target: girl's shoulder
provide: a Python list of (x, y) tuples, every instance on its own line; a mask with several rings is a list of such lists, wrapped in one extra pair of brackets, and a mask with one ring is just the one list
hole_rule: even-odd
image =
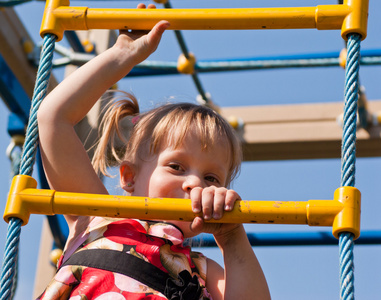
[(63, 256), (68, 257), (72, 254), (78, 249), (89, 239), (90, 235), (97, 235), (97, 232), (102, 232), (102, 228), (105, 228), (109, 224), (115, 220), (98, 217), (90, 217), (82, 216), (74, 218), (70, 216), (66, 217), (65, 215), (66, 219), (71, 218), (71, 221), (68, 220), (69, 230), (69, 235), (64, 249)]

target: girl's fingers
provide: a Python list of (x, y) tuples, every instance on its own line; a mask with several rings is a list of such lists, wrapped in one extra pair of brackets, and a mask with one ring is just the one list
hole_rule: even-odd
[(223, 214), (226, 201), (227, 190), (225, 189), (223, 189), (219, 188), (221, 189), (216, 189), (214, 193), (213, 213), (213, 219), (215, 219), (217, 220), (221, 218)]
[(205, 223), (203, 219), (200, 217), (196, 217), (190, 225), (190, 230), (194, 233), (192, 234), (197, 235), (203, 232), (213, 234), (220, 231), (221, 227), (221, 224)]
[[(165, 21), (160, 21), (151, 29), (153, 30), (135, 30), (129, 31), (130, 35), (133, 34), (139, 37), (143, 35), (148, 34), (150, 35), (149, 39), (149, 43), (153, 45), (155, 51), (160, 41), (161, 37), (164, 32), (169, 26), (169, 22)], [(142, 3), (141, 3), (137, 5), (138, 10), (139, 9), (154, 9), (157, 7), (153, 4), (149, 4), (147, 8), (146, 5)]]
[(225, 188), (217, 188), (213, 186), (202, 189), (198, 187), (191, 190), (190, 197), (192, 201), (192, 210), (194, 213), (198, 213), (202, 212), (204, 220), (216, 219), (217, 220), (222, 218), (224, 211), (231, 211), (234, 207), (235, 201), (240, 200), (240, 196), (233, 190), (228, 190)]
[(191, 190), (190, 195), (192, 206), (192, 211), (195, 213), (199, 213), (201, 212), (202, 204), (202, 188), (196, 187)]
[(153, 44), (158, 45), (162, 36), (162, 35), (166, 29), (170, 26), (170, 23), (167, 21), (160, 21), (155, 25), (149, 33), (148, 35), (149, 35), (150, 42)]
[(215, 192), (213, 188), (209, 187), (210, 188), (205, 188), (202, 192), (202, 207), (203, 217), (205, 220), (209, 220), (211, 219), (213, 215), (214, 205)]
[(200, 217), (196, 217), (190, 225), (190, 230), (196, 235), (197, 235), (202, 232), (203, 232), (204, 224), (204, 222), (202, 218)]
[(227, 211), (231, 211), (234, 207), (234, 205), (237, 200), (241, 200), (240, 196), (233, 190), (227, 190), (226, 196), (225, 205), (224, 209)]

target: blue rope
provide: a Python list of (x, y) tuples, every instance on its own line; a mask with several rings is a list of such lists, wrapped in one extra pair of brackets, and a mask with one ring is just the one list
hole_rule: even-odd
[(25, 141), (20, 170), (20, 174), (25, 175), (32, 175), (36, 152), (37, 152), (38, 140), (37, 111), (42, 101), (46, 94), (52, 67), (52, 62), (54, 51), (56, 37), (52, 35), (45, 36), (43, 46), (41, 52), (41, 56), (33, 97)]
[[(20, 166), (21, 160), (21, 146), (19, 146), (15, 145), (11, 150), (9, 154), (8, 153), (11, 162), (11, 166), (10, 179), (12, 180), (14, 176), (18, 175), (19, 173)], [(9, 284), (11, 284), (11, 288), (10, 299), (13, 299), (14, 296), (17, 288), (18, 278), (18, 249), (11, 249), (15, 251), (14, 256), (16, 257), (14, 263), (15, 263), (14, 270), (14, 274), (11, 283), (9, 280)], [(8, 232), (13, 233), (13, 230), (9, 230)], [(5, 255), (8, 256), (10, 255)]]
[[(341, 173), (341, 186), (354, 186), (355, 182), (356, 142), (356, 119), (358, 95), (358, 85), (360, 53), (360, 48), (361, 36), (357, 34), (351, 34), (348, 36), (347, 51), (347, 57), (345, 85), (344, 124), (343, 128)], [(353, 234), (346, 232), (342, 232), (339, 237), (340, 267), (341, 299), (345, 300), (354, 299), (354, 287), (353, 240)]]
[[(25, 141), (20, 170), (20, 174), (25, 175), (32, 175), (34, 162), (36, 154), (38, 141), (37, 111), (42, 101), (46, 94), (50, 75), (52, 67), (52, 62), (56, 37), (53, 35), (49, 34), (44, 37), (43, 49), (42, 47), (40, 63), (37, 74), (36, 83), (33, 94), (32, 103)], [(11, 218), (9, 222), (8, 229), (5, 252), (3, 262), (1, 280), (0, 300), (11, 299), (12, 297), (12, 289), (15, 273), (18, 250), (19, 240), (22, 222), (19, 218)]]
[(11, 218), (9, 222), (7, 235), (6, 240), (5, 250), (3, 260), (2, 274), (0, 283), (1, 287), (0, 298), (1, 300), (12, 299), (13, 293), (14, 292), (12, 286), (13, 286), (17, 263), (18, 251), (18, 246), (21, 228), (21, 220), (16, 218)]
[(353, 234), (349, 233), (342, 233), (339, 238), (340, 260), (340, 278), (341, 290), (340, 299), (344, 300), (348, 299), (354, 299), (354, 272), (353, 253), (354, 247), (353, 238)]
[(18, 175), (19, 173), (21, 162), (21, 146), (15, 146), (10, 153), (9, 156), (11, 163), (10, 182), (10, 184), (14, 176)]

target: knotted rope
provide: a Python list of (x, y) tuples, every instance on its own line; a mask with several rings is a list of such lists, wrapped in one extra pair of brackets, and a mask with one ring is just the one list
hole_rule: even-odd
[[(52, 68), (52, 63), (56, 37), (51, 34), (47, 34), (44, 38), (39, 67), (37, 72), (37, 76), (31, 106), (31, 108), (24, 146), (22, 156), (20, 171), (20, 175), (27, 175), (31, 176), (33, 172), (33, 167), (37, 150), (38, 140), (37, 111), (47, 91), (50, 75)], [(16, 271), (18, 248), (22, 222), (17, 218), (11, 218), (9, 222), (2, 270), (0, 286), (1, 286), (0, 295), (0, 300), (11, 299), (12, 297), (12, 287)]]

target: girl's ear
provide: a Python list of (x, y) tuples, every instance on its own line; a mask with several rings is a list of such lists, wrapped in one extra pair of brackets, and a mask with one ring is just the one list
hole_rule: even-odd
[(134, 190), (135, 182), (134, 183), (135, 173), (135, 168), (133, 164), (127, 161), (124, 161), (120, 166), (120, 184), (123, 189), (127, 192), (131, 194)]

